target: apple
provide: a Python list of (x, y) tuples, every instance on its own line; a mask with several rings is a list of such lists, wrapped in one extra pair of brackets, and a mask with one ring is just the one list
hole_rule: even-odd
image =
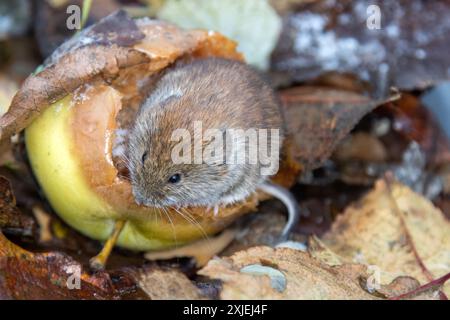
[(118, 239), (117, 245), (133, 250), (147, 250), (160, 249), (180, 244), (207, 236), (220, 230), (230, 223), (246, 204), (224, 209), (217, 217), (205, 208), (161, 209), (139, 206), (134, 202), (129, 181), (118, 177), (118, 172), (112, 160), (112, 148), (117, 124), (115, 118), (121, 107), (121, 94), (113, 88), (105, 85), (101, 85), (94, 88), (90, 87), (67, 96), (48, 107), (25, 131), (26, 146), (31, 166), (38, 181), (53, 208), (64, 221), (74, 228), (89, 237), (103, 241), (111, 235), (116, 220), (123, 219), (127, 222)]

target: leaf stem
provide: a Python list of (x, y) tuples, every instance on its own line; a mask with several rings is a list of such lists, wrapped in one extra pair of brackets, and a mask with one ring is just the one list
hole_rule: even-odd
[[(431, 289), (436, 288), (436, 289), (444, 285), (446, 281), (450, 279), (450, 272), (443, 276), (419, 287), (415, 289), (400, 295), (389, 298), (391, 300), (398, 300), (405, 299), (416, 296)], [(440, 294), (441, 300), (446, 300), (448, 299), (445, 294), (441, 291)]]

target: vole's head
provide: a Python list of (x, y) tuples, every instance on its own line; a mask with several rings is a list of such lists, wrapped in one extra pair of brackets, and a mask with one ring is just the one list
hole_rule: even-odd
[(177, 117), (175, 113), (180, 104), (186, 103), (185, 99), (174, 97), (164, 101), (160, 106), (153, 106), (158, 109), (141, 113), (130, 135), (128, 155), (130, 173), (134, 197), (137, 203), (149, 206), (161, 207), (168, 206), (207, 206), (220, 200), (220, 190), (229, 183), (227, 177), (228, 168), (224, 162), (220, 161), (206, 163), (200, 158), (201, 163), (195, 163), (194, 150), (194, 129), (192, 124), (188, 123), (181, 117)]

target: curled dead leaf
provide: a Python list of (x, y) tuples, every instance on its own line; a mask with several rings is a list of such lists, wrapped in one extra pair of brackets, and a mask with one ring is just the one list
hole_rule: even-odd
[[(55, 52), (47, 62), (46, 68), (40, 72), (27, 78), (14, 98), (8, 111), (0, 120), (0, 140), (6, 139), (13, 134), (22, 130), (46, 108), (52, 103), (63, 97), (84, 83), (88, 82), (95, 77), (100, 77), (106, 79), (112, 79), (117, 75), (121, 68), (129, 67), (147, 61), (145, 55), (120, 45), (112, 45), (115, 40), (109, 41), (109, 46), (104, 43), (108, 36), (101, 27), (99, 33), (91, 27), (85, 30), (76, 38), (72, 39)], [(100, 24), (124, 26), (124, 21), (130, 21), (121, 10), (120, 11), (114, 15), (107, 17)], [(126, 28), (122, 29), (113, 29), (115, 36), (111, 38), (123, 39), (120, 35), (124, 35), (130, 30)], [(135, 39), (136, 43), (144, 34), (140, 33)], [(71, 68), (72, 64), (76, 64), (76, 68)], [(131, 22), (130, 26), (136, 26)]]
[[(280, 96), (286, 117), (288, 130), (293, 138), (292, 149), (293, 158), (301, 164), (304, 170), (314, 169), (321, 166), (340, 142), (360, 120), (363, 116), (385, 101), (376, 101), (362, 95), (348, 91), (318, 87), (301, 86), (280, 91)], [(394, 95), (387, 100), (397, 99), (399, 95)]]
[[(220, 295), (220, 299), (378, 299), (362, 288), (357, 278), (366, 274), (366, 267), (362, 265), (352, 265), (330, 266), (313, 257), (308, 253), (288, 248), (251, 247), (247, 250), (238, 252), (227, 258), (214, 259), (209, 262), (207, 266), (200, 270), (198, 274), (221, 280), (223, 284)], [(241, 272), (254, 265), (264, 267), (271, 268), (272, 279), (266, 272)], [(274, 273), (284, 275), (283, 285), (273, 285)]]
[[(422, 286), (450, 272), (450, 223), (441, 212), (430, 201), (398, 182), (388, 182), (380, 179), (376, 184), (374, 189), (360, 201), (351, 206), (341, 215), (337, 219), (331, 229), (322, 239), (331, 250), (339, 255), (347, 262), (356, 262), (376, 266), (381, 272), (381, 283), (386, 284), (401, 276), (410, 276), (416, 278)], [(443, 290), (448, 296), (450, 286), (447, 282)]]

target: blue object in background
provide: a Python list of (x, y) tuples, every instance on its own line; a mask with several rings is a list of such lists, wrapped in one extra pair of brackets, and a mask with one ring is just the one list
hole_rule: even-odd
[(450, 82), (444, 82), (437, 85), (426, 93), (422, 95), (421, 99), (423, 103), (431, 112), (446, 134), (450, 141)]

